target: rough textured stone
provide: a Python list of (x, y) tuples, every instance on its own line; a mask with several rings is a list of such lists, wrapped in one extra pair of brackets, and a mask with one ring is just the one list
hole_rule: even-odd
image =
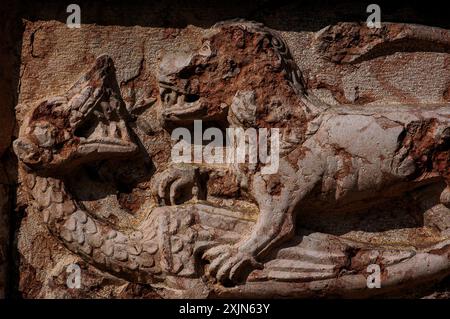
[[(38, 12), (22, 8), (20, 15), (25, 17), (22, 39), (19, 94), (16, 102), (17, 136), (13, 146), (20, 163), (16, 210), (23, 213), (16, 234), (18, 277), (12, 285), (18, 295), (29, 298), (286, 297), (321, 297), (418, 296), (443, 297), (444, 278), (450, 274), (449, 108), (448, 91), (449, 30), (398, 23), (384, 24), (382, 30), (371, 30), (361, 23), (341, 23), (341, 6), (313, 21), (299, 11), (320, 9), (312, 4), (286, 4), (283, 8), (242, 6), (238, 9), (196, 7), (170, 10), (164, 1), (153, 6), (150, 14), (143, 4), (82, 7), (82, 29), (69, 29), (65, 24), (65, 9), (51, 3)], [(171, 163), (172, 129), (179, 127), (191, 128), (195, 119), (202, 119), (204, 127), (280, 129), (280, 164), (276, 174), (264, 174), (264, 165), (216, 165)], [(382, 289), (367, 289), (367, 265), (381, 266)], [(74, 263), (81, 267), (81, 289), (68, 289), (66, 268)], [(240, 16), (261, 21), (266, 25), (246, 21), (216, 22)], [(434, 294), (427, 289), (441, 282)], [(349, 20), (364, 20), (364, 7), (361, 15)], [(134, 17), (120, 21), (119, 15)], [(13, 193), (5, 186), (0, 192)], [(355, 7), (347, 17), (360, 10)]]
[(21, 32), (20, 21), (17, 20), (18, 7), (13, 1), (6, 1), (2, 6), (0, 13), (0, 19), (2, 22), (2, 27), (0, 31), (0, 38), (2, 42), (0, 49), (0, 298), (4, 298), (6, 294), (8, 284), (10, 281), (11, 259), (10, 234), (12, 211), (16, 179), (17, 169), (9, 149), (13, 136), (13, 132), (15, 125), (14, 107), (17, 102), (17, 95), (19, 78), (20, 58), (20, 44)]

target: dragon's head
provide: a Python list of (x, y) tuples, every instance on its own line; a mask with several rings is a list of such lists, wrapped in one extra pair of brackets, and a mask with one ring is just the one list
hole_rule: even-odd
[(281, 124), (291, 118), (302, 118), (301, 111), (298, 106), (303, 92), (303, 86), (301, 74), (282, 38), (274, 31), (254, 22), (230, 21), (217, 24), (208, 31), (199, 48), (192, 52), (183, 52), (167, 55), (161, 60), (159, 76), (160, 94), (162, 109), (162, 115), (165, 125), (182, 125), (189, 124), (196, 119), (207, 121), (229, 122), (230, 113), (234, 113), (240, 122), (246, 121), (251, 123), (240, 123), (265, 127), (273, 123)]
[(137, 151), (137, 146), (130, 136), (126, 123), (127, 113), (117, 85), (114, 66), (111, 58), (105, 55), (98, 57), (93, 68), (75, 83), (64, 96), (51, 98), (40, 103), (27, 114), (20, 129), (19, 137), (14, 143), (14, 150), (21, 162), (27, 167), (44, 174), (51, 174), (72, 169), (86, 162), (105, 159), (127, 156)]

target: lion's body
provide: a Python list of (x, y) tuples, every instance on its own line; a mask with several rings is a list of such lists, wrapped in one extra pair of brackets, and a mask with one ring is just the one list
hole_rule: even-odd
[(296, 214), (306, 207), (308, 201), (321, 202), (323, 209), (330, 210), (357, 201), (369, 206), (384, 197), (399, 196), (423, 184), (447, 182), (440, 198), (445, 205), (450, 203), (449, 173), (450, 147), (450, 114), (447, 106), (374, 106), (366, 107), (325, 105), (307, 93), (307, 85), (286, 44), (278, 33), (261, 25), (250, 22), (232, 21), (218, 24), (204, 40), (202, 47), (187, 58), (183, 55), (168, 58), (162, 63), (160, 78), (163, 121), (170, 127), (185, 125), (197, 120), (242, 128), (278, 128), (280, 133), (280, 151), (279, 170), (274, 174), (265, 174), (259, 165), (239, 165), (233, 168), (244, 182), (243, 189), (256, 203), (259, 209), (259, 217), (254, 228), (236, 245), (207, 253), (204, 258), (212, 260), (211, 272), (220, 280), (234, 279), (239, 270), (251, 260), (257, 259), (277, 245), (291, 238), (295, 234)]
[[(349, 108), (344, 109), (340, 112), (336, 109), (321, 116), (322, 120), (318, 131), (292, 153), (311, 154), (299, 159), (296, 165), (298, 169), (296, 174), (308, 174), (303, 171), (304, 167), (318, 167), (316, 174), (320, 174), (319, 185), (315, 188), (319, 190), (310, 199), (327, 203), (328, 207), (344, 205), (354, 201), (365, 201), (366, 205), (370, 206), (370, 199), (391, 198), (422, 185), (442, 180), (442, 174), (432, 162), (434, 158), (414, 158), (416, 154), (410, 154), (414, 149), (413, 145), (404, 145), (408, 136), (415, 133), (407, 132), (407, 128), (422, 123), (421, 131), (416, 133), (423, 143), (420, 147), (430, 154), (420, 154), (435, 157), (441, 133), (450, 126), (449, 116), (450, 112), (449, 108), (440, 107), (423, 111), (412, 107), (393, 108), (389, 111), (385, 109), (378, 113), (373, 109), (371, 113)], [(449, 152), (449, 145), (446, 149), (443, 145), (440, 152)], [(421, 168), (420, 161), (430, 162)]]

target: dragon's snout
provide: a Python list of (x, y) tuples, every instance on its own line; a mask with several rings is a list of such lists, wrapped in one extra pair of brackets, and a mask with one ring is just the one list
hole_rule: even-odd
[(30, 168), (48, 174), (58, 174), (62, 171), (66, 171), (88, 162), (118, 158), (135, 153), (139, 149), (131, 136), (126, 122), (128, 118), (127, 112), (119, 90), (118, 90), (112, 60), (107, 56), (100, 56), (91, 70), (84, 75), (64, 96), (51, 98), (39, 104), (27, 115), (18, 138), (14, 143), (14, 149), (20, 161)]
[(66, 130), (64, 134), (56, 134), (51, 125), (47, 126), (37, 126), (29, 129), (27, 133), (20, 136), (13, 144), (13, 148), (19, 160), (28, 167), (49, 174), (57, 173), (73, 169), (84, 163), (101, 160), (120, 158), (124, 156), (133, 154), (137, 152), (138, 147), (131, 136), (124, 120), (106, 122), (98, 120), (93, 122), (87, 121), (94, 126), (87, 126), (80, 130), (84, 135), (78, 136)]
[(138, 149), (138, 145), (134, 142), (124, 119), (117, 117), (107, 120), (101, 115), (93, 113), (82, 121), (80, 126), (75, 129), (71, 127), (59, 130), (48, 122), (44, 122), (32, 123), (19, 137), (13, 144), (14, 150), (20, 161), (27, 166), (35, 170), (45, 172), (50, 174), (72, 169), (84, 163), (101, 160), (118, 158), (135, 153)]
[(39, 121), (32, 126), (27, 128), (26, 134), (21, 134), (18, 139), (13, 142), (13, 148), (20, 161), (29, 166), (34, 166), (43, 164), (52, 160), (53, 156), (52, 148), (56, 147), (57, 141), (57, 129), (51, 123)]
[(42, 155), (38, 146), (26, 138), (19, 138), (13, 142), (13, 148), (15, 153), (20, 161), (28, 165), (34, 165), (39, 164), (42, 160)]

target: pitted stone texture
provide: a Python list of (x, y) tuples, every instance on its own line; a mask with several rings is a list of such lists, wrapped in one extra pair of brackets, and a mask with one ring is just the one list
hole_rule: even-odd
[[(345, 65), (326, 60), (327, 55), (316, 48), (320, 34), (301, 33), (285, 35), (255, 22), (236, 21), (217, 24), (204, 32), (193, 25), (170, 35), (163, 28), (121, 27), (85, 25), (83, 36), (57, 22), (27, 22), (23, 45), (23, 79), (18, 114), (21, 130), (15, 148), (21, 162), (21, 191), (28, 208), (20, 229), (20, 251), (24, 251), (22, 290), (36, 286), (35, 296), (45, 296), (47, 275), (60, 272), (69, 260), (77, 260), (133, 284), (154, 287), (165, 297), (246, 296), (351, 296), (366, 286), (365, 266), (375, 261), (381, 263), (387, 286), (380, 294), (409, 283), (438, 279), (450, 271), (445, 221), (435, 217), (429, 226), (414, 225), (413, 235), (422, 231), (429, 240), (425, 246), (395, 248), (396, 240), (387, 240), (381, 244), (373, 239), (357, 241), (368, 233), (347, 223), (347, 231), (317, 235), (314, 231), (320, 224), (313, 221), (311, 230), (302, 230), (303, 208), (322, 209), (325, 224), (327, 212), (357, 214), (359, 220), (380, 204), (379, 198), (407, 197), (431, 185), (435, 187), (430, 205), (447, 205), (449, 119), (448, 106), (423, 104), (443, 101), (443, 80), (431, 79), (419, 91), (411, 72), (425, 65), (441, 75), (446, 52), (430, 52), (387, 54)], [(282, 150), (279, 170), (273, 175), (262, 174), (262, 165), (185, 166), (168, 164), (172, 142), (169, 138), (171, 128), (190, 125), (198, 118), (209, 124), (242, 128), (280, 128)], [(68, 250), (58, 244), (61, 264), (45, 264), (44, 259), (54, 258), (53, 246), (43, 255), (32, 255), (33, 250), (41, 251), (55, 236)], [(398, 66), (381, 68), (374, 76), (364, 77), (357, 72), (376, 69), (383, 63)], [(413, 55), (412, 62), (403, 66), (395, 62), (406, 54)], [(394, 86), (398, 83), (412, 92), (407, 98)], [(375, 237), (384, 239), (386, 229), (376, 226)], [(103, 275), (97, 272), (92, 281), (102, 286)], [(398, 235), (404, 230), (399, 226), (389, 230)], [(348, 220), (338, 216), (334, 221), (345, 224)], [(420, 207), (419, 215), (431, 207)], [(438, 229), (431, 232), (433, 222)], [(45, 232), (44, 223), (52, 236)]]

